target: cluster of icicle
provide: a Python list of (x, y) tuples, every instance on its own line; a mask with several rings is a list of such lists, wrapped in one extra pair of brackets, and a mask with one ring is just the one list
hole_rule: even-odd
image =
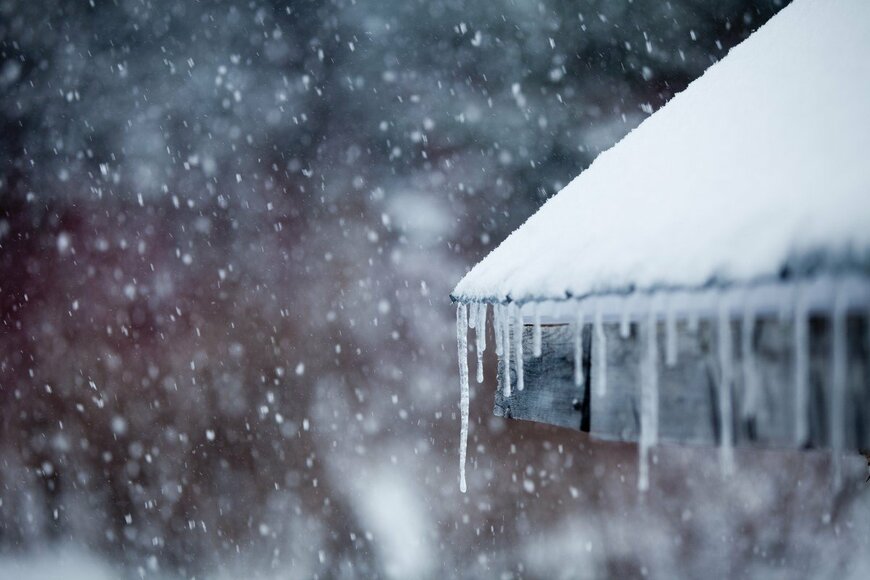
[[(512, 397), (511, 362), (515, 373), (517, 390), (524, 390), (522, 329), (524, 325), (524, 309), (531, 315), (533, 328), (532, 341), (533, 357), (540, 357), (542, 352), (541, 311), (547, 309), (554, 320), (572, 321), (574, 338), (575, 384), (579, 389), (585, 388), (582, 364), (582, 329), (588, 323), (592, 324), (594, 350), (593, 365), (595, 394), (603, 397), (607, 391), (607, 346), (604, 323), (618, 322), (622, 340), (628, 338), (632, 320), (640, 325), (642, 340), (638, 490), (645, 491), (649, 486), (649, 452), (658, 442), (659, 405), (658, 324), (663, 321), (665, 332), (665, 365), (673, 367), (677, 362), (677, 319), (686, 320), (688, 332), (698, 332), (701, 317), (716, 322), (719, 366), (722, 372), (716, 392), (721, 427), (719, 434), (720, 463), (724, 474), (733, 472), (733, 414), (731, 393), (737, 372), (742, 372), (746, 391), (740, 413), (744, 419), (755, 417), (760, 401), (760, 378), (755, 362), (752, 338), (758, 316), (774, 313), (783, 319), (792, 316), (794, 329), (795, 445), (802, 446), (808, 440), (809, 370), (809, 319), (812, 312), (826, 313), (832, 319), (830, 433), (835, 487), (839, 487), (841, 479), (841, 458), (845, 436), (843, 428), (847, 387), (847, 354), (846, 315), (848, 310), (861, 307), (870, 321), (870, 283), (866, 278), (854, 277), (833, 278), (827, 277), (794, 284), (770, 283), (737, 289), (716, 289), (700, 291), (677, 291), (643, 294), (590, 296), (582, 300), (517, 303), (493, 303), (493, 323), (495, 350), (502, 368), (501, 386), (504, 397)], [(469, 412), (468, 328), (475, 329), (476, 376), (478, 384), (483, 382), (483, 356), (486, 346), (487, 302), (459, 302), (457, 306), (457, 337), (461, 390), (460, 489), (464, 494), (467, 488), (465, 471)], [(736, 318), (740, 323), (741, 368), (735, 370), (731, 321)]]

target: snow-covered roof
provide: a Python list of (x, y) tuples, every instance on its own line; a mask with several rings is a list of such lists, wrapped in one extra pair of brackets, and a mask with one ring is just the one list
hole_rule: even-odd
[(668, 287), (698, 288), (711, 283), (740, 284), (779, 277), (784, 270), (801, 273), (820, 268), (870, 270), (870, 4), (865, 0), (796, 0), (608, 151), (600, 155), (589, 168), (545, 204), (461, 280), (452, 294), (459, 301), (526, 301)]

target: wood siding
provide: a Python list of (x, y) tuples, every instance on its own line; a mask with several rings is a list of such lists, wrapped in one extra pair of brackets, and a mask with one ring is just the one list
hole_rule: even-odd
[[(494, 413), (499, 416), (536, 421), (590, 432), (595, 438), (635, 442), (639, 437), (641, 350), (640, 326), (632, 323), (630, 337), (620, 337), (618, 324), (604, 324), (608, 360), (600, 362), (594, 336), (588, 324), (583, 333), (584, 386), (574, 385), (574, 328), (568, 324), (542, 326), (543, 346), (541, 358), (532, 356), (532, 325), (525, 325), (523, 336), (525, 390), (517, 391), (515, 368), (511, 368), (512, 397), (504, 398), (501, 388), (496, 392)], [(740, 322), (732, 322), (733, 383), (731, 391), (733, 432), (736, 445), (824, 448), (830, 446), (831, 320), (817, 317), (810, 320), (808, 438), (803, 441), (796, 440), (796, 417), (794, 337), (792, 322), (774, 318), (758, 319), (751, 335), (759, 397), (754, 417), (749, 412)], [(715, 321), (701, 321), (696, 330), (690, 330), (684, 321), (677, 324), (677, 365), (666, 366), (664, 324), (658, 323), (659, 441), (713, 446), (719, 441), (721, 422), (717, 390), (721, 374)], [(847, 321), (847, 385), (844, 409), (844, 449), (870, 449), (870, 357), (866, 319), (851, 315)], [(606, 364), (607, 385), (605, 394), (598, 394), (596, 366)], [(499, 385), (504, 379), (503, 369), (499, 366)]]

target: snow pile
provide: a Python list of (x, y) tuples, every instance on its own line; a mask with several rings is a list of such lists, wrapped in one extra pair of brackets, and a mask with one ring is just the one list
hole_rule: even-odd
[(714, 281), (727, 284), (777, 277), (784, 268), (803, 274), (819, 266), (864, 267), (870, 254), (870, 165), (865, 157), (870, 145), (870, 3), (863, 0), (798, 0), (780, 13), (594, 163), (554, 197), (461, 280), (452, 294), (457, 300), (522, 301), (665, 287), (698, 287)]

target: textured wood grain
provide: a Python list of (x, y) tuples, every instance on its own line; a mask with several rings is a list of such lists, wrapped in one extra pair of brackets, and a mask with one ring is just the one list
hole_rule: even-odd
[[(586, 390), (589, 362), (588, 358), (590, 335), (588, 328), (584, 333), (586, 359), (585, 370), (587, 379), (584, 386), (579, 387), (574, 384), (574, 329), (569, 325), (542, 325), (542, 357), (534, 357), (532, 353), (532, 326), (526, 325), (523, 334), (523, 351), (525, 390), (516, 390), (516, 369), (511, 364), (510, 375), (513, 396), (505, 398), (501, 387), (497, 390), (494, 412), (497, 416), (534, 421), (588, 431), (588, 408), (584, 414), (584, 406), (589, 404)], [(503, 385), (504, 371), (500, 363), (499, 368), (499, 385)], [(515, 352), (512, 348), (512, 358)]]

